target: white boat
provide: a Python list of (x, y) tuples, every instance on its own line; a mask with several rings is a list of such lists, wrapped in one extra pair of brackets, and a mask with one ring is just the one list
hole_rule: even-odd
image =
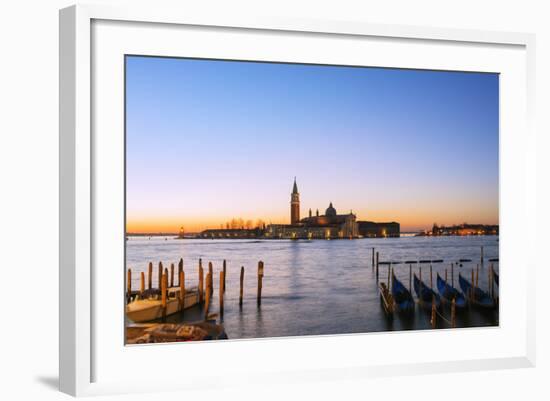
[[(135, 323), (139, 323), (151, 321), (163, 317), (162, 302), (160, 299), (151, 298), (149, 299), (138, 299), (126, 305), (126, 315), (128, 319)], [(166, 311), (165, 315), (167, 316), (181, 311), (181, 307), (179, 299), (180, 292), (180, 288), (169, 288), (167, 293), (171, 296), (166, 300)], [(190, 288), (192, 289), (186, 290), (183, 309), (189, 308), (199, 303), (199, 296), (197, 288)]]

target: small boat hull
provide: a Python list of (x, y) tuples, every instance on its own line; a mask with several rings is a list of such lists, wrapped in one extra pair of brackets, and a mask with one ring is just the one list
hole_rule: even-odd
[[(166, 312), (164, 315), (161, 300), (155, 299), (142, 299), (133, 301), (126, 305), (126, 317), (131, 321), (135, 323), (140, 323), (147, 322), (159, 319), (165, 316), (171, 315), (181, 311), (181, 307), (179, 299), (179, 289), (177, 290), (171, 289), (170, 293), (175, 295), (175, 298), (168, 299), (166, 303)], [(186, 292), (183, 309), (186, 309), (198, 304), (199, 299), (197, 290)]]
[(392, 294), (396, 308), (399, 311), (403, 313), (413, 313), (415, 305), (414, 300), (410, 292), (394, 275), (392, 278)]
[(380, 301), (385, 313), (388, 318), (392, 318), (393, 317), (394, 307), (394, 303), (393, 298), (386, 284), (384, 283), (380, 283), (379, 285)]
[(422, 306), (426, 308), (431, 308), (433, 303), (435, 302), (435, 306), (439, 309), (441, 302), (440, 296), (434, 292), (434, 291), (418, 278), (415, 273), (414, 278), (414, 282), (413, 284), (415, 292)]
[(464, 295), (459, 291), (455, 288), (450, 285), (437, 274), (436, 282), (438, 291), (443, 300), (449, 303), (451, 303), (454, 298), (455, 302), (455, 307), (458, 309), (464, 309), (467, 307), (468, 303)]
[(496, 306), (495, 302), (489, 294), (479, 288), (474, 286), (459, 273), (459, 284), (462, 290), (468, 297), (471, 303), (475, 306), (485, 309), (492, 309)]

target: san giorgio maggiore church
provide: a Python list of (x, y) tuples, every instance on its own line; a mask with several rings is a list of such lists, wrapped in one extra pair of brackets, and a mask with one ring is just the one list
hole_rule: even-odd
[(319, 214), (318, 208), (314, 216), (310, 208), (308, 217), (300, 219), (300, 196), (295, 178), (291, 195), (290, 210), (290, 224), (271, 224), (267, 226), (264, 233), (264, 237), (276, 239), (344, 239), (366, 237), (399, 237), (400, 233), (400, 224), (395, 222), (383, 223), (377, 223), (370, 221), (357, 221), (356, 215), (351, 211), (347, 214), (339, 214), (331, 202), (323, 215)]

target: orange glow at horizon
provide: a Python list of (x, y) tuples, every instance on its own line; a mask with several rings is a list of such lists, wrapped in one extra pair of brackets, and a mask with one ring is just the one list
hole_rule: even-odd
[[(390, 222), (394, 221), (400, 223), (402, 232), (411, 231), (420, 231), (430, 229), (434, 223), (441, 225), (452, 225), (465, 223), (476, 224), (499, 224), (498, 211), (480, 211), (474, 215), (467, 215), (457, 212), (433, 213), (428, 210), (405, 210), (401, 211), (380, 209), (374, 210), (361, 210), (352, 210), (358, 221)], [(232, 216), (212, 216), (203, 218), (186, 216), (128, 217), (126, 227), (127, 233), (177, 233), (182, 226), (185, 232), (197, 232), (207, 229), (219, 229), (234, 218), (241, 219), (246, 223), (249, 219), (255, 225), (258, 220), (262, 220), (266, 224), (290, 224), (290, 211), (286, 214), (282, 213), (262, 216), (257, 215), (251, 216), (236, 214)], [(301, 218), (306, 217), (309, 209), (305, 210), (301, 209)], [(342, 210), (337, 213), (349, 213), (349, 210)], [(319, 210), (320, 214), (324, 214), (324, 210)]]

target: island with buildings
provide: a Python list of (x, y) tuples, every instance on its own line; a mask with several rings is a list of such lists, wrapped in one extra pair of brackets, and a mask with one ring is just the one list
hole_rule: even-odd
[(290, 224), (264, 224), (260, 227), (252, 228), (233, 228), (207, 229), (197, 234), (197, 238), (207, 238), (212, 239), (231, 238), (235, 239), (248, 238), (279, 239), (343, 239), (400, 237), (400, 224), (396, 222), (357, 221), (357, 216), (351, 211), (346, 214), (338, 214), (331, 201), (322, 216), (317, 208), (314, 216), (310, 208), (307, 218), (300, 218), (300, 196), (295, 178), (291, 195), (290, 208)]
[[(307, 217), (301, 218), (300, 196), (296, 179), (294, 179), (290, 201), (290, 219), (288, 224), (279, 223), (267, 224), (260, 219), (254, 227), (251, 220), (245, 225), (242, 219), (235, 220), (217, 229), (206, 229), (200, 232), (188, 233), (181, 227), (179, 233), (147, 233), (127, 234), (127, 236), (157, 236), (174, 237), (178, 239), (307, 239), (346, 239), (369, 238), (396, 238), (401, 236), (400, 223), (394, 221), (388, 222), (378, 222), (362, 220), (357, 220), (357, 216), (351, 209), (349, 213), (339, 214), (331, 201), (322, 215), (317, 208), (314, 215), (309, 208)], [(413, 234), (417, 236), (460, 236), (483, 235), (499, 235), (499, 225), (475, 224), (466, 223), (446, 226), (433, 223), (433, 228)]]
[(482, 235), (499, 235), (499, 225), (473, 224), (464, 223), (459, 225), (446, 226), (434, 224), (431, 230), (424, 232), (418, 234), (421, 236), (459, 236)]

